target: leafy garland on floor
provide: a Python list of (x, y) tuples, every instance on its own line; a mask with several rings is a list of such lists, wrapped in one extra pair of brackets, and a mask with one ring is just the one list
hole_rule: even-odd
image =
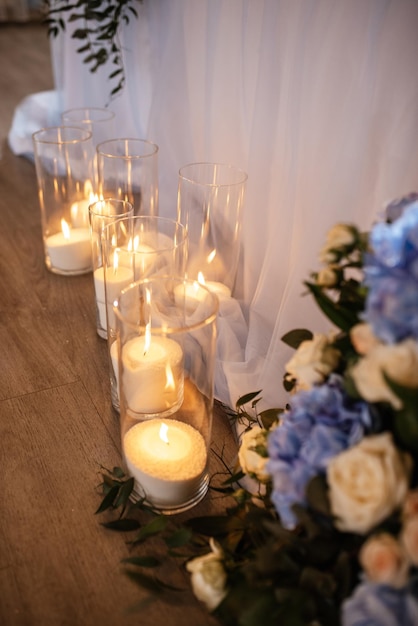
[[(136, 532), (130, 547), (141, 547), (150, 537), (161, 537), (168, 555), (180, 559), (190, 574), (193, 592), (224, 626), (366, 626), (417, 626), (418, 617), (418, 194), (414, 193), (389, 204), (382, 219), (366, 234), (352, 224), (338, 224), (330, 230), (319, 258), (323, 266), (304, 286), (333, 326), (328, 335), (297, 328), (282, 338), (296, 352), (286, 365), (283, 384), (290, 393), (288, 407), (258, 412), (261, 392), (246, 394), (228, 414), (240, 434), (237, 469), (227, 472), (226, 480), (212, 488), (225, 497), (225, 514), (190, 518), (183, 522), (154, 513), (144, 500), (135, 505), (129, 500), (134, 481), (117, 468), (102, 473), (103, 498), (97, 512), (117, 511), (117, 518), (103, 524), (109, 529)], [(123, 561), (128, 575), (152, 593), (177, 593), (161, 575), (159, 554), (134, 554)]]
[(124, 87), (126, 79), (122, 51), (119, 38), (120, 25), (128, 25), (132, 16), (138, 19), (138, 14), (134, 4), (143, 2), (143, 0), (78, 0), (74, 3), (70, 0), (46, 0), (46, 8), (47, 14), (44, 20), (48, 27), (48, 36), (55, 37), (65, 31), (68, 24), (77, 22), (81, 24), (72, 32), (71, 37), (80, 41), (80, 47), (75, 51), (83, 56), (83, 63), (89, 66), (90, 72), (94, 73), (101, 67), (111, 62), (112, 68), (108, 76), (110, 82), (115, 83), (110, 92), (110, 99), (120, 94)]

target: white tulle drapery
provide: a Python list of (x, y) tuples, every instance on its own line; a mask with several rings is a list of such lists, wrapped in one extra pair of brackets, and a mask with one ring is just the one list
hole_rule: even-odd
[[(175, 217), (178, 171), (183, 164), (199, 161), (229, 162), (248, 172), (247, 195), (242, 227), (242, 254), (235, 292), (242, 314), (226, 312), (220, 320), (217, 397), (231, 405), (242, 393), (263, 389), (263, 406), (282, 405), (286, 399), (281, 380), (290, 354), (280, 337), (295, 326), (326, 331), (327, 326), (309, 297), (303, 297), (303, 282), (318, 265), (318, 254), (328, 229), (337, 221), (353, 221), (367, 229), (387, 201), (418, 188), (418, 71), (418, 3), (411, 0), (146, 0), (138, 5), (139, 15), (122, 33), (127, 80), (122, 95), (109, 104), (116, 114), (118, 137), (144, 137), (159, 144), (160, 214)], [(31, 153), (29, 130), (50, 120), (62, 110), (78, 106), (105, 106), (109, 94), (108, 71), (92, 75), (75, 51), (78, 44), (70, 38), (71, 29), (51, 43), (57, 91), (28, 98), (18, 107), (8, 141), (16, 153)]]

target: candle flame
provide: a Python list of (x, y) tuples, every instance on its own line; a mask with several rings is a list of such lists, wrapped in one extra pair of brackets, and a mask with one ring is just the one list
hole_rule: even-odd
[(160, 430), (159, 435), (162, 440), (163, 441), (167, 444), (169, 444), (168, 435), (167, 437), (168, 429), (168, 425), (163, 422), (160, 427)]
[(70, 228), (68, 224), (64, 218), (62, 218), (61, 221), (61, 227), (64, 238), (68, 240), (70, 239)]
[(146, 355), (149, 350), (151, 343), (151, 326), (150, 321), (148, 324), (147, 322), (145, 329), (144, 348), (144, 355)]
[(198, 283), (202, 285), (206, 285), (203, 273), (200, 271), (199, 270), (198, 277)]
[(210, 253), (207, 258), (207, 262), (210, 263), (212, 262), (216, 255), (216, 249), (213, 249)]
[(115, 249), (113, 259), (113, 274), (116, 275), (117, 273), (118, 268), (119, 264), (119, 249)]
[(165, 390), (173, 390), (175, 389), (175, 385), (173, 373), (169, 363), (167, 363), (166, 366), (166, 379)]

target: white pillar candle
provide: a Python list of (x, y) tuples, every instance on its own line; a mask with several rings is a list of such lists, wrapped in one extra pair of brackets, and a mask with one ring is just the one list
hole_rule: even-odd
[[(119, 266), (115, 268), (109, 267), (106, 272), (106, 280), (107, 302), (109, 306), (109, 313), (111, 313), (113, 321), (113, 310), (111, 311), (111, 305), (118, 296), (121, 290), (133, 281), (133, 272), (129, 267)], [(107, 329), (105, 288), (104, 267), (99, 267), (93, 273), (95, 292), (96, 302), (99, 313), (100, 324), (103, 329)]]
[(206, 281), (205, 284), (208, 289), (212, 292), (216, 294), (220, 298), (230, 297), (231, 295), (231, 290), (224, 284), (220, 282), (214, 281)]
[(88, 228), (77, 228), (71, 229), (66, 225), (63, 224), (63, 231), (47, 237), (45, 243), (47, 251), (52, 267), (59, 270), (71, 272), (92, 269), (92, 257), (90, 236), (90, 232)]
[(175, 410), (182, 404), (184, 389), (183, 353), (181, 346), (175, 341), (166, 337), (160, 337), (153, 335), (148, 347), (146, 343), (146, 336), (135, 337), (127, 342), (122, 349), (122, 380), (119, 385), (122, 386), (128, 410), (137, 413), (151, 415)]
[(180, 506), (193, 498), (199, 490), (202, 477), (206, 469), (207, 459), (207, 454), (205, 442), (201, 434), (194, 428), (188, 424), (175, 420), (152, 419), (144, 422), (139, 422), (126, 433), (123, 439), (123, 449), (128, 472), (134, 478), (138, 485), (139, 492), (146, 495), (150, 502), (159, 507), (173, 507)]

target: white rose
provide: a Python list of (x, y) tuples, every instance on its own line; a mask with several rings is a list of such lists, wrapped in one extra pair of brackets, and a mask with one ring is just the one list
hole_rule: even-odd
[(253, 426), (251, 429), (243, 433), (238, 454), (238, 458), (240, 466), (244, 473), (255, 476), (260, 482), (267, 482), (270, 477), (265, 468), (268, 458), (261, 455), (254, 449), (258, 447), (266, 448), (266, 443), (268, 431), (258, 426)]
[(409, 563), (404, 550), (402, 546), (393, 535), (386, 533), (381, 534), (370, 537), (363, 545), (360, 551), (359, 560), (369, 580), (376, 583), (389, 585), (398, 588), (402, 588), (406, 583), (408, 579), (409, 567)]
[(390, 433), (386, 432), (378, 435), (366, 437), (358, 444), (334, 457), (329, 463), (327, 473), (331, 511), (336, 518), (335, 525), (342, 531), (354, 532), (362, 534), (367, 532), (374, 526), (383, 520), (402, 504), (408, 490), (410, 459), (408, 455), (403, 454), (395, 447)]
[(383, 370), (389, 378), (402, 385), (409, 387), (418, 387), (418, 343), (412, 339), (408, 339), (398, 344), (390, 345), (378, 345), (355, 364), (350, 371), (358, 391), (363, 398), (370, 402), (387, 401), (397, 410), (402, 408), (403, 404), (400, 398), (394, 394), (388, 386), (383, 375)]
[(294, 355), (286, 365), (286, 370), (297, 382), (297, 388), (309, 390), (314, 384), (319, 384), (337, 367), (340, 357), (340, 352), (331, 345), (326, 335), (320, 334), (315, 334), (312, 340), (303, 341), (299, 346)]
[(415, 567), (418, 567), (418, 515), (408, 518), (404, 523), (401, 535), (401, 540), (410, 561)]
[(326, 238), (326, 243), (320, 254), (320, 260), (327, 263), (333, 255), (333, 250), (339, 250), (355, 243), (355, 234), (356, 232), (352, 225), (344, 224), (340, 223), (333, 226), (328, 232)]
[(319, 271), (316, 278), (316, 284), (319, 286), (329, 288), (334, 287), (338, 281), (338, 277), (336, 272), (331, 266), (327, 266)]
[(354, 348), (358, 354), (364, 355), (369, 353), (371, 350), (379, 345), (382, 345), (382, 342), (374, 334), (371, 327), (368, 323), (359, 323), (351, 328), (350, 333), (350, 338)]
[(223, 552), (211, 537), (210, 542), (211, 552), (203, 556), (192, 559), (186, 565), (187, 570), (191, 573), (191, 582), (193, 591), (195, 595), (200, 601), (204, 603), (209, 611), (213, 611), (225, 597), (227, 592), (226, 589), (227, 576), (223, 564)]

